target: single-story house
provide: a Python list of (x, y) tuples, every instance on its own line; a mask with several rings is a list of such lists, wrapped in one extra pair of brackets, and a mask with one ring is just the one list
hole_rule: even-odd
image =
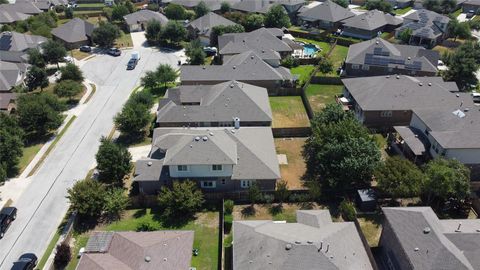
[(368, 245), (363, 244), (358, 231), (353, 222), (332, 222), (329, 210), (296, 210), (296, 223), (288, 223), (284, 221), (258, 220), (249, 220), (233, 221), (233, 270), (281, 270), (342, 269), (369, 270), (374, 269), (367, 253)]
[(217, 11), (221, 9), (221, 4), (224, 2), (229, 3), (231, 7), (236, 3), (242, 1), (240, 0), (162, 0), (161, 3), (164, 7), (165, 6), (171, 3), (183, 6), (184, 8), (192, 10), (193, 9), (201, 2), (205, 3), (209, 10), (213, 11)]
[(462, 3), (462, 11), (465, 13), (473, 11), (476, 15), (477, 14), (480, 7), (480, 0), (469, 0)]
[[(16, 104), (15, 102), (17, 98), (17, 94), (16, 93), (6, 92), (0, 92), (0, 113), (6, 113), (8, 114), (14, 112), (16, 108)], [(1, 73), (0, 76), (1, 78)]]
[(428, 48), (431, 48), (440, 43), (448, 36), (448, 24), (450, 20), (448, 17), (426, 9), (420, 9), (404, 17), (403, 16), (404, 21), (402, 26), (396, 29), (395, 35), (398, 39), (402, 32), (408, 29), (412, 31), (408, 44), (424, 46)]
[(355, 44), (350, 45), (345, 64), (345, 75), (350, 77), (387, 75), (400, 74), (416, 76), (434, 76), (438, 73), (437, 66), (440, 56), (437, 51), (429, 50), (419, 46), (393, 44), (381, 38), (377, 38)]
[(95, 26), (87, 21), (79, 18), (74, 18), (68, 22), (56, 28), (52, 29), (52, 33), (54, 40), (59, 41), (64, 44), (67, 49), (71, 49), (78, 48), (84, 45), (91, 45), (92, 43), (91, 36)]
[(327, 0), (322, 3), (314, 6), (308, 9), (303, 9), (298, 15), (301, 24), (307, 24), (312, 27), (316, 27), (327, 30), (332, 31), (336, 31), (341, 25), (341, 21), (355, 16), (355, 14), (348, 9), (341, 6), (330, 0)]
[(276, 67), (280, 66), (280, 61), (287, 56), (291, 55), (294, 49), (286, 41), (282, 40), (284, 34), (282, 30), (277, 28), (261, 28), (254, 31), (246, 33), (230, 33), (222, 35), (218, 37), (218, 43), (219, 53), (222, 57), (224, 61), (228, 61), (229, 57), (249, 51), (253, 51), (265, 61), (272, 66)]
[(210, 39), (213, 28), (217, 26), (227, 26), (236, 25), (236, 23), (225, 18), (213, 12), (210, 12), (205, 15), (192, 21), (185, 26), (189, 32), (190, 36), (200, 39), (201, 43), (208, 46), (211, 42)]
[(18, 21), (22, 21), (28, 18), (33, 15), (39, 14), (41, 11), (32, 4), (23, 4), (17, 3), (19, 4), (0, 4), (0, 26), (2, 25), (14, 23)]
[(23, 63), (14, 63), (10, 62), (0, 61), (0, 92), (11, 92), (12, 88), (19, 85), (23, 83), (25, 77), (27, 72), (27, 64)]
[(457, 85), (453, 82), (446, 82), (440, 77), (413, 77), (402, 75), (389, 75), (383, 76), (365, 77), (342, 79), (344, 86), (344, 97), (348, 99), (352, 106), (352, 110), (359, 121), (369, 128), (385, 130), (390, 130), (395, 126), (402, 126), (409, 125), (412, 118), (412, 110), (419, 108), (442, 108), (448, 105), (454, 105), (458, 103), (456, 96), (458, 89)]
[(94, 232), (89, 238), (84, 251), (75, 270), (110, 270), (114, 269), (123, 270), (136, 270), (140, 269), (144, 270), (165, 269), (191, 269), (192, 250), (194, 237), (194, 232), (185, 230), (173, 231), (168, 231), (139, 232), (124, 231), (122, 232)]
[(160, 100), (159, 108), (157, 114), (157, 126), (162, 127), (231, 127), (235, 126), (235, 119), (243, 126), (271, 126), (272, 114), (269, 102), (268, 93), (266, 89), (261, 87), (235, 81), (229, 81), (215, 85), (184, 85), (174, 88), (168, 89), (163, 99)]
[(164, 15), (158, 12), (153, 11), (144, 9), (124, 16), (124, 19), (130, 32), (143, 31), (146, 29), (148, 22), (153, 20), (159, 22), (164, 27), (168, 22), (168, 18)]
[(376, 10), (371, 10), (364, 13), (347, 19), (342, 22), (342, 35), (350, 37), (358, 38), (363, 39), (371, 39), (378, 36), (382, 32), (390, 32), (399, 27), (403, 23), (402, 19), (383, 12)]
[(480, 262), (477, 258), (480, 254), (480, 235), (479, 231), (480, 219), (450, 219), (440, 220), (430, 207), (383, 207), (384, 219), (383, 228), (379, 244), (380, 258), (384, 265), (388, 265), (390, 269), (442, 269), (469, 270), (480, 269)]
[(284, 67), (273, 67), (264, 61), (254, 51), (247, 51), (240, 54), (232, 56), (221, 65), (183, 65), (180, 69), (180, 80), (183, 85), (210, 85), (233, 80), (250, 84), (261, 87), (267, 88), (269, 95), (275, 95), (281, 87), (293, 87), (295, 82), (290, 70)]
[(0, 34), (0, 61), (14, 62), (19, 63), (28, 61), (28, 50), (36, 48), (40, 49), (42, 43), (46, 42), (48, 40), (46, 38), (41, 36), (24, 34), (16, 32), (4, 32)]
[(276, 180), (280, 178), (279, 167), (271, 127), (241, 127), (237, 124), (235, 128), (158, 128), (154, 129), (152, 148), (147, 158), (140, 159), (136, 163), (134, 177), (134, 181), (138, 187), (140, 193), (154, 194), (160, 190), (162, 186), (171, 186), (174, 180), (181, 181), (187, 179), (194, 181), (206, 192), (227, 192), (244, 191), (256, 182), (263, 191), (275, 191)]
[(285, 10), (288, 15), (293, 19), (298, 11), (306, 2), (305, 0), (263, 0), (247, 1), (243, 0), (236, 3), (232, 6), (232, 10), (243, 12), (248, 14), (255, 13), (262, 14), (266, 14), (272, 6), (277, 5), (281, 5)]

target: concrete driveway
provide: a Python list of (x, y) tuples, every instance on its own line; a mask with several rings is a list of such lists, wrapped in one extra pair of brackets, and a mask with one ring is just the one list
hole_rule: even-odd
[(145, 32), (143, 31), (141, 32), (135, 32), (131, 33), (132, 43), (133, 41), (134, 47), (134, 48), (147, 47), (148, 44), (146, 39), (145, 36)]
[(121, 57), (114, 57), (107, 55), (98, 55), (90, 60), (80, 64), (86, 78), (97, 84), (97, 90), (95, 94), (46, 159), (35, 175), (31, 176), (31, 182), (20, 197), (14, 204), (18, 209), (17, 219), (11, 225), (4, 238), (0, 240), (0, 269), (10, 269), (14, 261), (22, 254), (28, 252), (34, 252), (39, 258), (43, 253), (55, 231), (65, 215), (68, 208), (67, 191), (77, 180), (82, 179), (93, 166), (95, 162), (94, 156), (98, 148), (100, 136), (107, 136), (113, 127), (113, 117), (120, 110), (145, 71), (155, 69), (160, 63), (167, 63), (177, 68), (178, 53), (163, 53), (153, 49), (138, 47), (134, 49), (140, 52), (141, 58), (135, 70), (127, 71), (126, 65), (130, 57), (131, 50), (123, 52)]

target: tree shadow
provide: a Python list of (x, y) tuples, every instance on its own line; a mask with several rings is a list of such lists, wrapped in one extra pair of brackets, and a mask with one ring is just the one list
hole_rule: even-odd
[(128, 134), (122, 133), (120, 135), (116, 140), (116, 142), (126, 147), (142, 142), (145, 138), (146, 136), (146, 132), (135, 132), (137, 133), (132, 133)]
[(77, 222), (74, 222), (74, 227), (73, 227), (75, 231), (76, 232), (80, 234), (93, 230), (99, 223), (99, 221), (98, 217), (88, 217), (78, 216), (77, 218)]
[(173, 229), (179, 229), (183, 227), (195, 219), (195, 216), (191, 213), (183, 213), (177, 212), (169, 214), (164, 212), (162, 209), (158, 208), (152, 208), (151, 212), (153, 216), (152, 219), (155, 221), (159, 222), (163, 227)]
[(241, 211), (242, 217), (251, 217), (255, 215), (256, 211), (254, 206), (252, 205), (251, 205), (244, 207)]

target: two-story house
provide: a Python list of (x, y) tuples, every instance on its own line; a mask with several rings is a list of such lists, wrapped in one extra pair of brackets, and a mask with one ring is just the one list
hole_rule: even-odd
[(342, 35), (350, 37), (358, 38), (363, 39), (371, 39), (378, 36), (382, 32), (390, 32), (399, 27), (403, 22), (403, 20), (392, 15), (381, 11), (375, 10), (371, 10), (364, 13), (347, 19), (342, 21)]
[(298, 15), (299, 20), (301, 24), (307, 24), (312, 27), (316, 27), (330, 31), (334, 31), (338, 29), (341, 25), (341, 21), (355, 16), (355, 14), (348, 9), (341, 6), (330, 0), (327, 0), (317, 5), (314, 5), (310, 8), (302, 9)]

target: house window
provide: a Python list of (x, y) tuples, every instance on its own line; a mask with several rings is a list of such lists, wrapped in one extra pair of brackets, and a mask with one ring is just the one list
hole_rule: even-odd
[(352, 69), (359, 69), (359, 65), (357, 64), (353, 64), (352, 67)]
[(225, 185), (226, 183), (226, 179), (222, 179), (221, 181), (222, 185)]
[(383, 117), (392, 117), (392, 111), (381, 111), (380, 116)]
[(248, 188), (252, 186), (253, 182), (252, 180), (241, 180), (241, 188)]
[(389, 72), (393, 72), (393, 68), (392, 67), (388, 67), (388, 70)]
[(369, 65), (363, 65), (362, 68), (362, 70), (369, 70)]
[(204, 188), (215, 188), (216, 186), (216, 182), (214, 181), (201, 181), (201, 187)]
[(177, 168), (177, 170), (181, 172), (186, 171), (188, 171), (188, 166), (186, 165), (178, 165)]
[(215, 165), (212, 165), (212, 171), (221, 171), (223, 170), (222, 165), (217, 164), (213, 164)]

